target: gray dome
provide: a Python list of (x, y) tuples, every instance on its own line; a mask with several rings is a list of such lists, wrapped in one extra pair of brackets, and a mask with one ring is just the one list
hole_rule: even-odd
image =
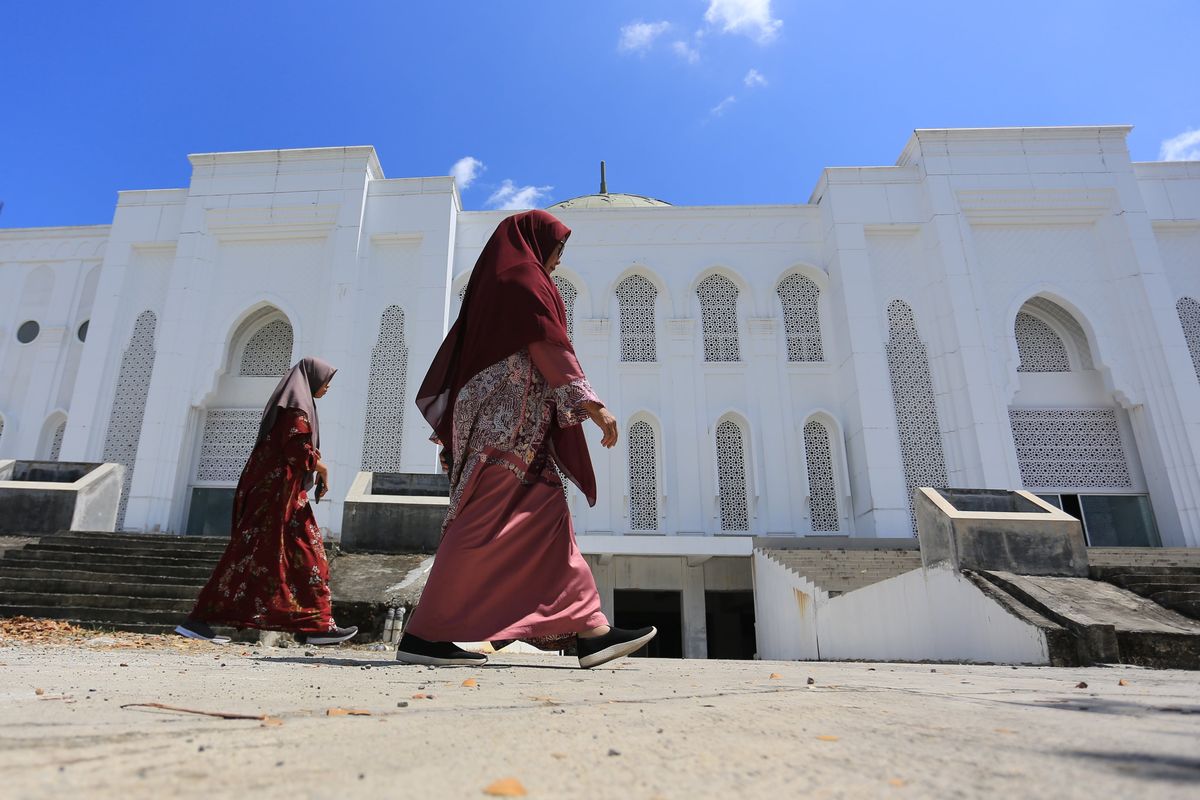
[(568, 199), (548, 206), (548, 210), (563, 209), (633, 208), (638, 207), (657, 207), (670, 206), (671, 204), (661, 200), (639, 195), (619, 193), (597, 193)]

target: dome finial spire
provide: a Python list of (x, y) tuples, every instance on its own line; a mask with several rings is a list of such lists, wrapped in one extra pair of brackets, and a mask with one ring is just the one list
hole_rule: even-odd
[(601, 177), (600, 182), (600, 187), (599, 194), (607, 194), (606, 175), (606, 165), (603, 159), (600, 163), (600, 173)]

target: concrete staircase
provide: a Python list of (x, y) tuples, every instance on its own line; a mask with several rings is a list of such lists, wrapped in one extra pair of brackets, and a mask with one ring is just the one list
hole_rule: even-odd
[(883, 581), (922, 566), (920, 550), (891, 548), (867, 549), (830, 548), (826, 549), (802, 548), (798, 549), (765, 549), (766, 555), (794, 572), (806, 578), (832, 597)]
[(1190, 618), (1200, 620), (1200, 548), (1089, 548), (1090, 577), (1108, 582), (1148, 599)]
[(149, 633), (169, 633), (188, 612), (227, 544), (224, 538), (144, 534), (67, 532), (42, 537), (35, 543), (4, 551), (0, 558), (0, 617), (25, 616), (66, 620), (83, 627)]

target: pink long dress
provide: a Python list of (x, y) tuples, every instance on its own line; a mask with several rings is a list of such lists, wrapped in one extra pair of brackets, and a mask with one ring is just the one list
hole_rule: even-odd
[(527, 641), (544, 649), (560, 649), (578, 632), (607, 624), (594, 579), (577, 546), (567, 504), (548, 435), (552, 423), (564, 428), (586, 420), (585, 402), (598, 401), (572, 353), (547, 343), (535, 343), (477, 374), (460, 392), (455, 402), (450, 504), (441, 541), (425, 590), (405, 630), (427, 641)]

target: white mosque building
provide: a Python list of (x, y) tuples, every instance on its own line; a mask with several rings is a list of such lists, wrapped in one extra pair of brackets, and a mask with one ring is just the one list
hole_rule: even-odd
[[(1131, 163), (1125, 126), (917, 130), (892, 166), (825, 169), (807, 203), (682, 207), (640, 196), (600, 192), (549, 207), (575, 231), (555, 279), (568, 307), (576, 351), (594, 387), (625, 426), (622, 445), (605, 452), (590, 432), (601, 500), (592, 509), (572, 490), (570, 502), (579, 538), (597, 569), (619, 570), (623, 556), (678, 556), (686, 572), (714, 556), (747, 555), (757, 537), (912, 537), (911, 492), (918, 486), (1025, 487), (1081, 517), (1092, 545), (1200, 545), (1200, 162)], [(129, 469), (120, 525), (127, 530), (185, 532), (220, 529), (268, 392), (291, 361), (318, 354), (341, 369), (322, 405), (323, 449), (336, 488), (315, 513), (332, 538), (339, 536), (342, 498), (358, 470), (434, 473), (437, 457), (412, 395), (452, 319), (476, 256), (504, 212), (464, 211), (451, 177), (386, 178), (372, 147), (194, 154), (187, 188), (122, 191), (110, 225), (0, 230), (0, 457), (120, 462)]]

